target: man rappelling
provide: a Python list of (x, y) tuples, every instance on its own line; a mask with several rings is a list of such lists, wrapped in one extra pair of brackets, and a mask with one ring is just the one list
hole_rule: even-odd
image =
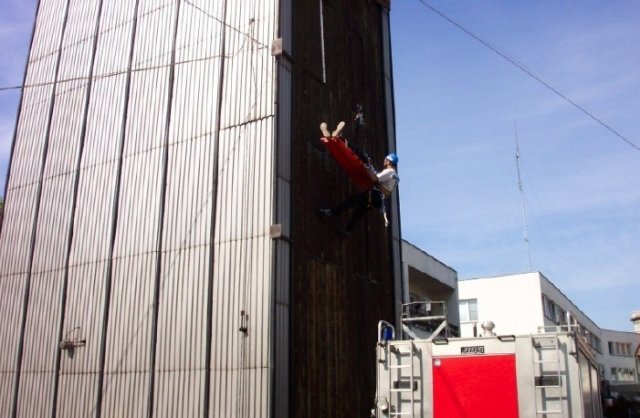
[(394, 153), (388, 154), (383, 161), (384, 169), (377, 173), (371, 166), (366, 164), (348, 147), (345, 139), (341, 137), (341, 131), (345, 124), (341, 121), (336, 130), (332, 134), (327, 130), (326, 123), (321, 124), (321, 130), (323, 134), (321, 140), (327, 147), (336, 160), (357, 184), (364, 190), (349, 197), (342, 202), (331, 208), (323, 208), (317, 209), (318, 215), (324, 218), (328, 218), (340, 215), (349, 209), (353, 209), (350, 219), (344, 228), (339, 231), (342, 236), (347, 236), (366, 212), (373, 207), (383, 212), (386, 226), (389, 224), (387, 216), (386, 204), (391, 194), (395, 189), (399, 180), (397, 172), (398, 156)]

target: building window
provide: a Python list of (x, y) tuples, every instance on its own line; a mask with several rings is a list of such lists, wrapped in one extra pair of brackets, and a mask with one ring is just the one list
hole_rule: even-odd
[(478, 320), (477, 303), (477, 299), (464, 299), (459, 301), (460, 321), (463, 322), (470, 322)]
[(602, 347), (600, 338), (596, 337), (595, 335), (591, 334), (591, 345), (597, 352), (602, 353)]
[(557, 325), (567, 325), (567, 316), (566, 311), (556, 304), (550, 299), (546, 296), (542, 294), (542, 299), (544, 314), (546, 317)]
[(612, 381), (619, 382), (634, 382), (634, 370), (627, 368), (620, 368), (612, 367), (611, 370)]
[(595, 350), (600, 353), (602, 353), (601, 344), (601, 340), (591, 332), (588, 332), (587, 337), (589, 345)]
[(542, 299), (544, 314), (547, 318), (551, 320), (555, 320), (555, 311), (553, 302), (544, 295), (543, 294)]
[(570, 320), (572, 321), (568, 322), (569, 317), (566, 310), (565, 310), (555, 303), (545, 295), (542, 295), (542, 299), (543, 309), (545, 317), (557, 325), (562, 326), (568, 325), (572, 326), (577, 324), (572, 315)]
[(563, 309), (556, 305), (555, 308), (555, 321), (557, 325), (565, 325), (567, 324), (566, 319), (567, 316), (565, 311)]
[(609, 353), (610, 355), (619, 356), (630, 357), (632, 356), (631, 351), (631, 343), (612, 342), (608, 342)]

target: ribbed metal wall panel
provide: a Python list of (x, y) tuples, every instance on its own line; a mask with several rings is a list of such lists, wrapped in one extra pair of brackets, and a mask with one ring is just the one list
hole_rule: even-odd
[(228, 1), (226, 48), (224, 98), (222, 118), (222, 129), (256, 120), (274, 115), (275, 66), (273, 58), (270, 54), (270, 46), (275, 37), (276, 22), (274, 17), (275, 9), (275, 1), (254, 1)]
[(29, 309), (27, 319), (27, 329), (25, 333), (25, 339), (23, 363), (21, 374), (18, 408), (18, 416), (31, 417), (47, 416), (51, 412), (53, 404), (53, 383), (55, 376), (55, 359), (58, 346), (58, 323), (60, 316), (60, 291), (62, 283), (63, 272), (58, 270), (32, 274), (31, 282), (30, 305), (39, 307), (35, 309)]
[(55, 56), (59, 48), (60, 37), (62, 36), (63, 22), (68, 2), (68, 0), (49, 0), (49, 1), (40, 1), (37, 13), (37, 22), (35, 30), (35, 38), (30, 51), (29, 68), (34, 64), (39, 65), (45, 57)]
[[(35, 211), (37, 183), (27, 185), (23, 185), (16, 188), (12, 188), (7, 191), (7, 197), (12, 199), (6, 204), (5, 209), (1, 240), (0, 265), (2, 266), (1, 277), (7, 277), (27, 272), (28, 266), (30, 242), (30, 234), (33, 223)], [(15, 303), (19, 303), (16, 299)]]
[[(277, 1), (160, 1), (41, 0), (26, 84), (50, 83), (57, 78), (58, 83), (25, 89), (14, 148), (0, 252), (3, 326), (0, 335), (11, 346), (0, 353), (0, 409), (11, 411), (22, 316), (25, 311), (23, 363), (18, 401), (19, 416), (158, 416), (226, 416), (249, 417), (271, 415), (274, 317), (274, 262), (281, 263), (278, 275), (288, 278), (288, 247), (277, 250), (269, 234), (272, 223), (281, 223), (289, 232), (289, 165), (279, 166), (277, 181), (275, 161), (288, 162), (287, 143), (276, 157), (276, 64), (269, 51), (277, 30)], [(57, 351), (61, 332), (63, 339), (87, 342), (73, 350)], [(26, 280), (31, 282), (29, 310), (23, 304)], [(31, 232), (36, 221), (38, 226), (31, 258)], [(130, 46), (134, 45), (132, 73), (128, 72)], [(276, 190), (282, 190), (276, 217)], [(280, 327), (287, 321), (280, 311)]]
[(65, 322), (63, 329), (65, 334), (73, 331), (72, 335), (80, 339), (86, 339), (86, 346), (79, 348), (72, 353), (63, 353), (60, 374), (58, 401), (56, 408), (58, 417), (91, 416), (95, 415), (96, 407), (96, 391), (98, 379), (97, 373), (100, 353), (101, 330), (99, 326), (101, 320), (104, 295), (104, 284), (105, 260), (72, 266), (69, 270), (67, 303), (65, 307)]
[(222, 2), (190, 2), (182, 4), (177, 36), (175, 84), (169, 140), (166, 201), (165, 206), (162, 264), (159, 302), (154, 416), (169, 417), (181, 415), (202, 416), (205, 396), (207, 329), (206, 317), (209, 280), (212, 211), (215, 199), (213, 185), (215, 145), (214, 141), (218, 110), (216, 99), (219, 83), (219, 69), (221, 64)]
[[(86, 346), (76, 349), (73, 356), (63, 353), (61, 360), (57, 407), (57, 416), (94, 416), (98, 410), (97, 395), (99, 377), (103, 314), (111, 233), (113, 226), (114, 199), (118, 166), (118, 156), (123, 120), (126, 74), (134, 10), (134, 2), (104, 2), (100, 19), (91, 99), (89, 105), (84, 149), (80, 164), (77, 205), (74, 222), (74, 235), (70, 255), (64, 323), (62, 327), (64, 334), (76, 328), (77, 338), (86, 339)], [(131, 400), (144, 385), (138, 384), (120, 392), (124, 399)], [(131, 298), (140, 297), (136, 292), (126, 294)], [(106, 392), (113, 393), (113, 386), (107, 386)], [(131, 402), (132, 410), (137, 411), (135, 402)], [(115, 286), (115, 294), (121, 291)]]
[(155, 391), (154, 416), (163, 417), (184, 416), (202, 416), (204, 395), (206, 336), (206, 318), (207, 275), (209, 263), (209, 249), (203, 246), (164, 253), (159, 306), (157, 356), (155, 371), (156, 379)]
[[(68, 69), (82, 69), (79, 63), (85, 60), (82, 37), (84, 29), (82, 23), (89, 11), (70, 8), (66, 2), (48, 4), (54, 8), (42, 7), (39, 19), (45, 19), (43, 27), (62, 18), (63, 22), (76, 20), (76, 31), (64, 31), (64, 41), (58, 49), (60, 37), (52, 38), (45, 30), (35, 34), (32, 52), (33, 62), (30, 66), (33, 76), (27, 76), (27, 84), (42, 82), (47, 83), (58, 82), (49, 89), (56, 96), (41, 97), (34, 107), (41, 105), (43, 112), (25, 120), (40, 120), (39, 143), (28, 136), (20, 136), (26, 142), (32, 142), (39, 149), (40, 161), (34, 158), (21, 158), (27, 164), (17, 173), (25, 182), (37, 181), (35, 208), (36, 217), (32, 226), (33, 240), (30, 246), (26, 280), (24, 303), (22, 307), (25, 320), (20, 326), (22, 334), (22, 343), (17, 352), (21, 374), (18, 396), (9, 410), (16, 416), (39, 416), (52, 409), (56, 356), (58, 352), (58, 328), (60, 317), (60, 296), (66, 253), (66, 239), (69, 222), (70, 191), (73, 179), (66, 156), (74, 156), (78, 135), (73, 123), (66, 124), (68, 115), (78, 113), (78, 103), (82, 103), (83, 96), (82, 85), (60, 81), (82, 75)], [(29, 116), (29, 109), (23, 106), (22, 116)], [(28, 148), (17, 147), (19, 151), (18, 156)], [(22, 105), (32, 105), (27, 99)], [(59, 128), (65, 123), (66, 132)], [(60, 25), (60, 29), (68, 27), (65, 23)]]
[[(13, 406), (13, 401), (14, 383), (16, 372), (16, 358), (20, 334), (20, 322), (22, 310), (22, 304), (26, 274), (3, 274), (0, 280), (0, 316), (2, 319), (2, 326), (0, 326), (0, 336), (4, 349), (0, 351), (0, 411), (11, 411)], [(3, 237), (7, 236), (6, 235), (3, 227)]]
[[(114, 191), (114, 176), (116, 169), (116, 162), (103, 162), (90, 168), (85, 168), (81, 173), (78, 195), (78, 206), (74, 223), (74, 240), (71, 251), (70, 267), (85, 264), (93, 264), (104, 262), (108, 255), (108, 237), (111, 218), (113, 210), (112, 205), (112, 198)], [(97, 273), (85, 279), (89, 281), (99, 281), (104, 279), (104, 271), (101, 275)]]
[[(6, 193), (7, 201), (12, 192), (24, 186), (34, 184), (39, 181), (47, 119), (39, 116), (48, 114), (53, 85), (47, 85), (40, 87), (34, 87), (24, 90), (21, 117), (17, 127), (17, 139), (14, 148), (9, 183)], [(36, 75), (38, 69), (34, 68), (27, 73), (27, 84), (51, 80), (54, 76), (48, 72)], [(55, 61), (53, 57), (48, 60), (50, 67), (54, 66)], [(6, 214), (3, 225), (10, 224)], [(26, 251), (23, 256), (28, 257), (30, 251)], [(28, 221), (32, 224), (33, 218)], [(8, 204), (6, 209), (8, 213)]]
[[(113, 257), (112, 286), (108, 309), (109, 315), (105, 337), (106, 343), (102, 412), (103, 416), (146, 414), (148, 407), (148, 394), (151, 381), (150, 359), (152, 343), (151, 338), (155, 305), (154, 295), (157, 270), (157, 241), (159, 237), (162, 178), (164, 169), (163, 160), (167, 113), (171, 88), (170, 71), (174, 16), (177, 11), (175, 1), (167, 0), (162, 2), (143, 0), (139, 5), (130, 93), (126, 120), (117, 223)], [(133, 394), (122, 399), (122, 391), (138, 383)]]
[[(268, 385), (269, 349), (270, 342), (272, 247), (269, 230), (272, 218), (273, 180), (273, 117), (224, 130), (220, 135), (218, 215), (216, 221), (216, 261), (213, 295), (214, 313), (212, 364), (213, 373), (212, 416), (267, 416), (270, 404), (270, 389)], [(242, 326), (248, 326), (246, 334), (239, 331)]]
[[(218, 184), (214, 265), (213, 306), (211, 400), (210, 417), (229, 416), (244, 417), (269, 415), (271, 404), (271, 373), (270, 368), (271, 319), (273, 244), (269, 236), (269, 227), (273, 221), (274, 155), (274, 137), (275, 69), (274, 60), (270, 53), (270, 45), (275, 36), (275, 2), (227, 2), (224, 80), (218, 159)], [(245, 334), (239, 329), (244, 326), (248, 327)]]
[(35, 195), (37, 184), (26, 186), (11, 191), (11, 205), (7, 205), (5, 215), (1, 238), (0, 281), (0, 317), (2, 321), (0, 328), (0, 339), (6, 349), (0, 350), (0, 379), (9, 383), (0, 385), (0, 410), (10, 411), (16, 370), (16, 359), (21, 330), (21, 319), (25, 287), (30, 234), (24, 231), (30, 231), (35, 210)]
[(106, 352), (105, 379), (103, 388), (102, 415), (107, 417), (128, 416), (145, 416), (148, 408), (147, 402), (150, 374), (149, 368), (150, 324), (152, 316), (153, 286), (151, 285), (156, 269), (154, 253), (119, 257), (114, 261), (109, 324), (106, 342)]

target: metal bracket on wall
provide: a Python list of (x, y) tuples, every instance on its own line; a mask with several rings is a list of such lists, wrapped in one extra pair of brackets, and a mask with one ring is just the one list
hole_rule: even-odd
[(285, 50), (284, 42), (283, 38), (277, 38), (272, 41), (271, 48), (271, 55), (277, 58), (286, 58), (287, 61), (294, 62), (293, 58), (290, 53)]
[(84, 347), (86, 344), (86, 340), (62, 340), (59, 344), (59, 348), (63, 350), (73, 350), (76, 348), (80, 347)]
[(285, 235), (284, 234), (282, 230), (282, 224), (273, 224), (272, 226), (271, 224), (269, 231), (269, 235), (271, 239), (276, 239), (291, 242), (291, 239)]
[(65, 336), (58, 346), (62, 350), (67, 350), (72, 353), (76, 348), (83, 347), (86, 345), (86, 339), (81, 339), (72, 335), (77, 331), (80, 331), (80, 327), (76, 327), (65, 334)]
[(241, 326), (238, 330), (246, 335), (248, 334), (248, 315), (243, 309), (241, 312)]
[(279, 56), (283, 54), (283, 39), (281, 38), (277, 38), (272, 41), (271, 48), (271, 55), (274, 56)]

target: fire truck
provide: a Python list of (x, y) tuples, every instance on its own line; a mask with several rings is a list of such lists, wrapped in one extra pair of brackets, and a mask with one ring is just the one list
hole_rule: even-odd
[(402, 331), (396, 339), (396, 328), (391, 324), (382, 320), (378, 326), (377, 359), (377, 386), (372, 417), (469, 418), (602, 418), (598, 367), (590, 348), (579, 334), (570, 328), (564, 327), (541, 329), (537, 333), (526, 335), (496, 335), (493, 331), (494, 323), (484, 322), (482, 335), (471, 338), (454, 338), (449, 336), (444, 302), (414, 302), (403, 306)]

